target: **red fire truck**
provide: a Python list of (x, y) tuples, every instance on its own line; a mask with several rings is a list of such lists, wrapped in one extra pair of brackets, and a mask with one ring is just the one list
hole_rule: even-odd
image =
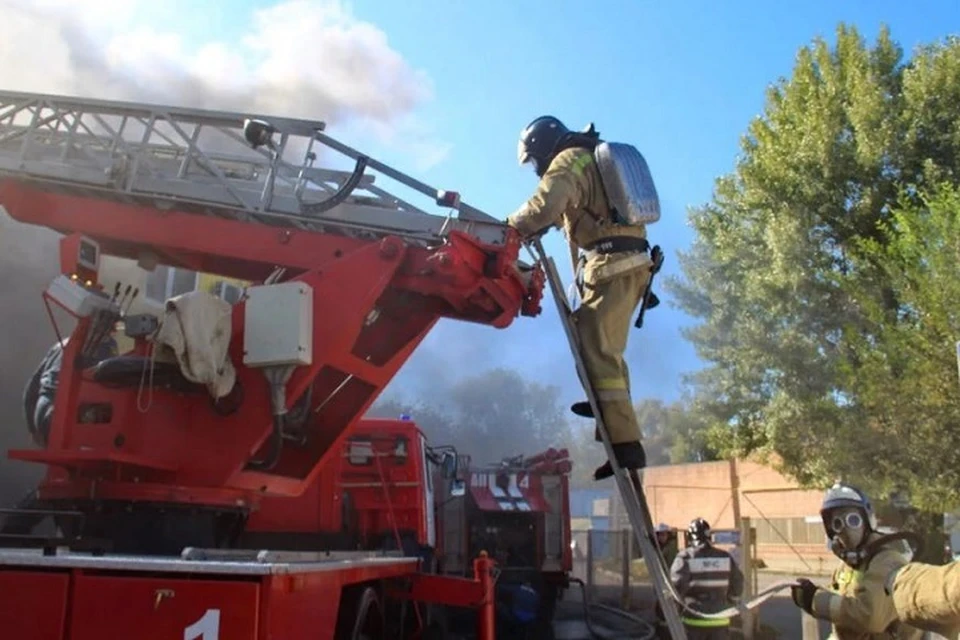
[[(450, 447), (433, 447), (409, 416), (398, 419), (361, 419), (342, 446), (341, 454), (327, 462), (313, 485), (297, 498), (265, 498), (249, 517), (238, 546), (255, 549), (403, 551), (405, 556), (418, 557), (431, 573), (469, 578), (473, 573), (472, 559), (484, 552), (496, 562), (498, 578), (496, 588), (499, 636), (536, 630), (535, 637), (549, 638), (555, 605), (567, 585), (571, 566), (568, 474), (572, 467), (565, 450), (552, 449), (527, 457), (519, 457), (484, 467), (471, 467), (469, 455), (459, 455)], [(446, 630), (450, 626), (462, 629), (475, 626), (475, 611), (432, 607), (422, 613), (428, 622)]]
[[(441, 316), (505, 329), (518, 316), (539, 314), (544, 271), (519, 261), (520, 240), (507, 226), (461, 201), (457, 193), (437, 191), (329, 137), (321, 122), (0, 91), (0, 203), (12, 218), (61, 232), (60, 274), (42, 295), (58, 338), (33, 387), (37, 400), (31, 420), (40, 448), (7, 452), (9, 457), (46, 466), (27, 517), (51, 517), (59, 530), (54, 538), (7, 530), (0, 556), (0, 627), (8, 637), (83, 640), (129, 637), (184, 640), (418, 637), (427, 627), (426, 605), (474, 610), (479, 638), (494, 638), (494, 569), (491, 557), (465, 544), (457, 569), (433, 571), (429, 560), (406, 550), (290, 550), (243, 543), (245, 537), (275, 532), (268, 499), (299, 499), (314, 490), (323, 521), (359, 526), (363, 512), (325, 494), (322, 478), (374, 400)], [(255, 282), (234, 305), (200, 291), (169, 299), (161, 316), (127, 315), (129, 290), (103, 291), (98, 279), (102, 255), (133, 259), (147, 270), (161, 264)], [(453, 212), (432, 214), (380, 188), (370, 170), (402, 183)], [(133, 350), (115, 354), (103, 347), (118, 330), (134, 341)], [(354, 163), (352, 170), (321, 169), (313, 164), (336, 153)], [(74, 318), (72, 329), (56, 318), (55, 307)], [(399, 532), (403, 508), (396, 509), (391, 528)], [(310, 516), (288, 524), (302, 530)], [(417, 531), (429, 535), (429, 522), (420, 522)]]

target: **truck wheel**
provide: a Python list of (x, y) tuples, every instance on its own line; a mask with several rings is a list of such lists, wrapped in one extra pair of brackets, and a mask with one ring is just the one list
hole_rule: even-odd
[(364, 587), (343, 595), (343, 601), (338, 618), (338, 627), (336, 637), (340, 640), (378, 640), (384, 637), (384, 627), (383, 610), (375, 589), (371, 587)]
[(447, 640), (448, 636), (446, 612), (443, 607), (436, 605), (425, 607), (427, 615), (425, 621), (426, 627), (422, 635), (422, 640)]

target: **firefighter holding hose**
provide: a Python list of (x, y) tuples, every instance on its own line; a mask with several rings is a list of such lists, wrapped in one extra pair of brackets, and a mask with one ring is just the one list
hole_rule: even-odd
[(892, 572), (904, 566), (909, 560), (900, 534), (886, 535), (879, 532), (875, 513), (867, 496), (857, 488), (838, 482), (826, 492), (821, 508), (821, 517), (833, 552), (841, 561), (827, 590), (806, 579), (800, 579), (791, 594), (795, 604), (814, 617), (831, 622), (833, 629), (831, 637), (837, 640), (867, 640), (892, 638), (918, 640), (924, 635), (922, 631), (899, 620), (893, 600), (885, 589), (885, 581)]
[[(645, 452), (641, 442), (641, 432), (630, 396), (628, 369), (623, 357), (633, 314), (641, 304), (652, 275), (652, 261), (645, 225), (624, 222), (611, 208), (593, 151), (601, 141), (592, 126), (581, 132), (572, 132), (556, 117), (543, 116), (534, 120), (521, 132), (518, 148), (520, 166), (530, 163), (540, 180), (535, 193), (505, 221), (527, 240), (555, 226), (564, 228), (581, 293), (581, 303), (574, 316), (579, 336), (583, 360), (620, 468), (640, 469), (646, 466)], [(593, 417), (589, 402), (574, 404), (573, 412), (585, 417)], [(613, 475), (612, 467), (608, 461), (594, 472), (598, 481)], [(655, 305), (651, 297), (647, 308)]]

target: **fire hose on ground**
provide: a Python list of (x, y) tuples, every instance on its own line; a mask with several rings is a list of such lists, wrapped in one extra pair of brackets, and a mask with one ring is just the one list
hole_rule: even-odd
[[(634, 635), (641, 640), (650, 640), (656, 636), (656, 626), (641, 618), (621, 609), (603, 604), (589, 602), (586, 586), (580, 578), (571, 578), (570, 582), (578, 584), (581, 589), (584, 614), (584, 621), (592, 638), (600, 640), (609, 640), (613, 638), (634, 637)], [(597, 613), (614, 615), (633, 624), (617, 629), (617, 635), (606, 635), (595, 628), (592, 619), (591, 610), (595, 610)]]
[[(630, 622), (633, 626), (617, 629), (617, 634), (629, 634), (631, 638), (635, 634), (642, 640), (650, 640), (656, 636), (656, 626), (641, 618), (619, 608), (601, 604), (589, 602), (585, 583), (580, 578), (572, 578), (570, 581), (579, 585), (583, 595), (584, 621), (591, 636), (600, 640), (607, 640), (613, 637), (623, 637), (622, 635), (608, 636), (597, 630), (591, 618), (591, 610), (617, 616)], [(682, 600), (678, 600), (672, 588), (670, 590), (671, 598), (680, 605), (683, 611), (699, 618), (710, 619), (729, 619), (750, 611), (756, 608), (778, 593), (784, 591), (797, 584), (795, 580), (777, 582), (768, 587), (749, 600), (713, 613), (701, 612), (684, 604)]]

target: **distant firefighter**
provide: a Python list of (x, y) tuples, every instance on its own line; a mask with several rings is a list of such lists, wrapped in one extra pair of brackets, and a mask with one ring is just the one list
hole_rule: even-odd
[[(728, 607), (741, 596), (744, 586), (744, 575), (729, 553), (712, 545), (710, 535), (710, 524), (702, 518), (696, 518), (690, 522), (687, 530), (692, 544), (676, 555), (671, 568), (671, 580), (679, 596), (687, 607), (706, 614), (717, 613)], [(688, 637), (692, 640), (725, 640), (730, 637), (729, 619), (710, 619), (698, 617), (691, 612), (683, 611), (682, 618)]]

